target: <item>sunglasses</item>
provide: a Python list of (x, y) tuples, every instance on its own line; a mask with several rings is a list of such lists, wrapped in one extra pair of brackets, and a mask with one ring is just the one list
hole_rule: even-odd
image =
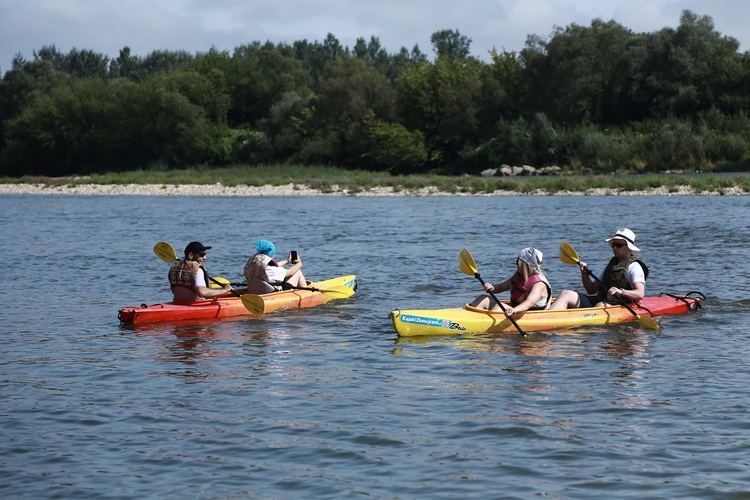
[(205, 257), (206, 255), (206, 253), (205, 252), (202, 252), (197, 254), (198, 255), (201, 257)]
[(618, 248), (618, 249), (623, 247), (627, 245), (624, 243), (613, 243), (611, 244), (612, 248)]

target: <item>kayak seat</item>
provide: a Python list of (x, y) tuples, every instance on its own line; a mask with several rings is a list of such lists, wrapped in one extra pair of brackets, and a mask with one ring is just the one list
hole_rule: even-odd
[(256, 295), (271, 293), (277, 291), (273, 286), (266, 282), (260, 279), (256, 278), (247, 279), (247, 293), (252, 294), (258, 294)]

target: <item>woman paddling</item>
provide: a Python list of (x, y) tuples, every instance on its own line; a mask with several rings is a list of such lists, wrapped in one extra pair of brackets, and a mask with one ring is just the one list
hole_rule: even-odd
[[(550, 285), (541, 268), (543, 257), (542, 251), (529, 247), (520, 251), (516, 262), (517, 268), (513, 276), (494, 287), (491, 283), (484, 283), (485, 290), (496, 294), (507, 290), (511, 291), (510, 306), (504, 309), (507, 316), (529, 310), (549, 308), (552, 293)], [(488, 294), (481, 294), (470, 305), (475, 307), (493, 310), (501, 310), (498, 305)]]

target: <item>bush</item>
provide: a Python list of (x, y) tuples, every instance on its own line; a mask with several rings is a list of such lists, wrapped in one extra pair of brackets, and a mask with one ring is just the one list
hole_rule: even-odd
[(386, 123), (378, 121), (369, 130), (369, 146), (361, 155), (363, 162), (362, 167), (380, 171), (386, 170), (395, 175), (406, 173), (422, 172), (428, 160), (428, 152), (424, 142), (424, 135), (418, 131), (411, 131), (399, 124), (393, 123)]

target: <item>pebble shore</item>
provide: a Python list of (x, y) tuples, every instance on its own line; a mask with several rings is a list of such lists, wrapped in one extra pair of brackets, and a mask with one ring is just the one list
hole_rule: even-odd
[[(322, 191), (298, 184), (254, 186), (224, 186), (218, 183), (207, 185), (177, 185), (163, 184), (151, 185), (137, 184), (117, 185), (87, 184), (54, 186), (43, 184), (0, 184), (0, 194), (82, 195), (129, 196), (212, 196), (235, 197), (330, 196), (492, 196), (511, 196), (550, 195), (543, 191), (528, 193), (522, 193), (511, 191), (497, 191), (493, 193), (481, 193), (477, 194), (440, 192), (435, 186), (418, 189), (395, 189), (391, 187), (378, 187), (365, 190), (351, 191), (335, 185)], [(593, 189), (586, 192), (561, 191), (553, 194), (557, 196), (649, 196), (660, 195), (665, 196), (688, 195), (748, 195), (743, 190), (736, 188), (727, 189), (722, 192), (696, 192), (687, 185), (677, 188), (657, 188), (641, 191), (624, 191), (609, 189)]]

